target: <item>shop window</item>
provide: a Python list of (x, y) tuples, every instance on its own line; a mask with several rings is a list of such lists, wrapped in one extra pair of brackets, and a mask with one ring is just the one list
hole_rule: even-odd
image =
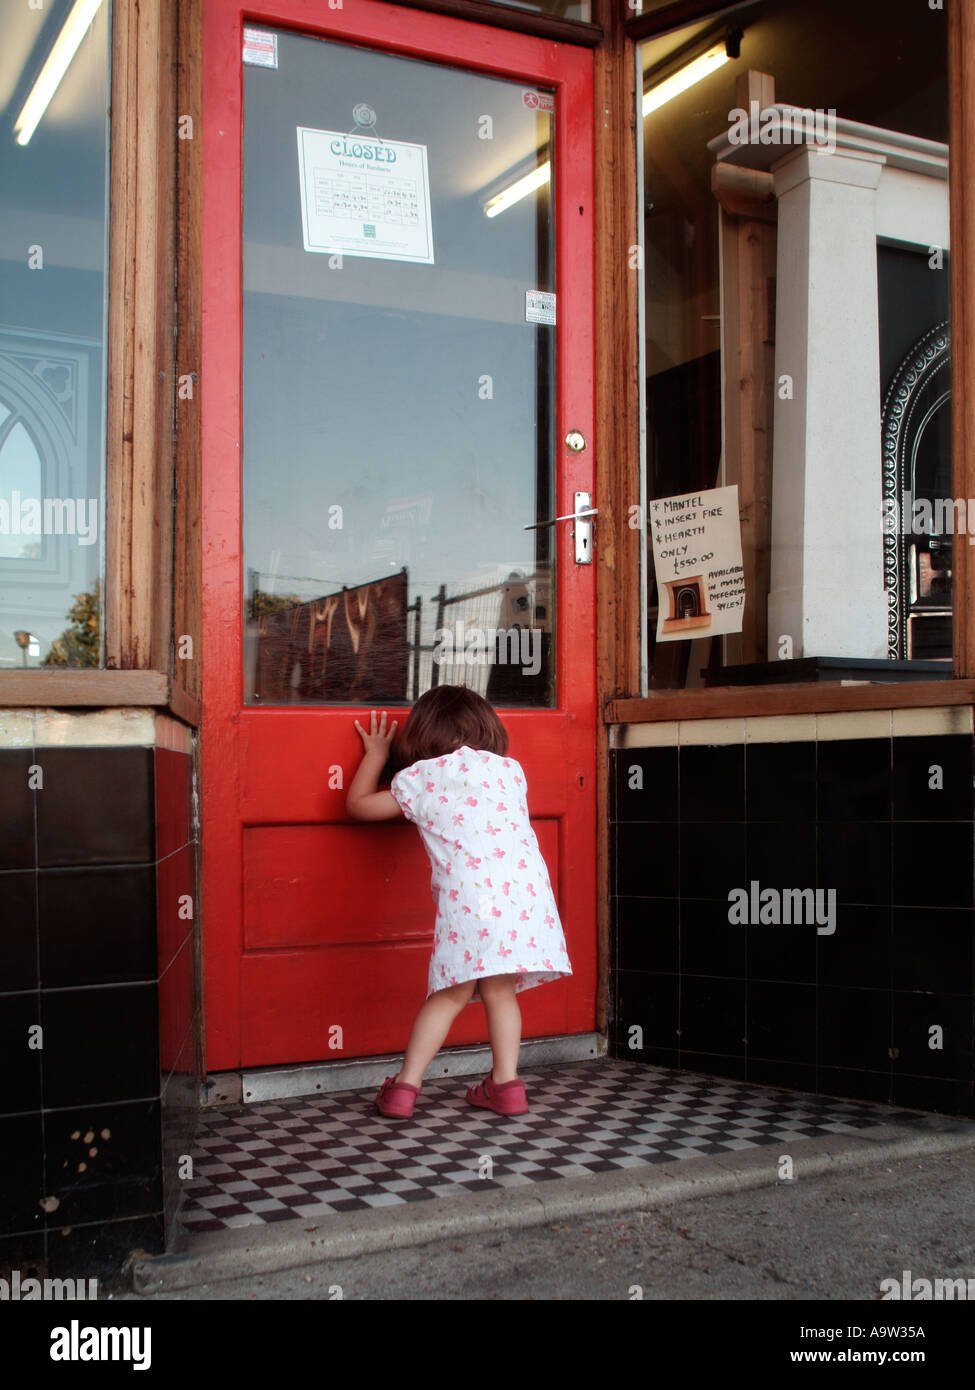
[[(647, 639), (650, 689), (797, 679), (950, 678), (952, 654), (952, 551), (975, 524), (975, 504), (953, 497), (950, 416), (947, 32), (944, 13), (906, 0), (821, 0), (754, 0), (639, 45), (639, 91), (643, 402), (648, 585)], [(698, 595), (686, 613), (675, 607), (675, 593), (696, 579)], [(700, 495), (737, 486), (738, 526), (727, 525), (729, 495)]]
[(108, 166), (108, 126), (111, 0), (51, 0), (39, 9), (18, 0), (0, 0), (4, 60), (0, 68), (0, 216), (4, 229), (0, 269), (0, 670), (103, 666), (104, 454)]

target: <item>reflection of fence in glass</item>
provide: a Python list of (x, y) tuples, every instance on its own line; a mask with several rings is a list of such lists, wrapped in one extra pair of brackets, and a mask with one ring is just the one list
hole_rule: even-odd
[(421, 594), (408, 604), (408, 574), (405, 566), (399, 573), (306, 601), (296, 594), (268, 594), (259, 588), (257, 572), (251, 572), (245, 641), (248, 701), (265, 704), (408, 703), (439, 683), (463, 684), (495, 702), (530, 705), (549, 704), (552, 664), (549, 580), (547, 573), (526, 575), (516, 570), (497, 583), (448, 595), (444, 583), (426, 604)]
[(464, 684), (493, 703), (548, 704), (552, 653), (551, 636), (551, 603), (548, 572), (525, 573), (513, 571), (499, 583), (448, 596), (442, 584), (436, 598), (436, 622), (430, 656), (429, 684)]

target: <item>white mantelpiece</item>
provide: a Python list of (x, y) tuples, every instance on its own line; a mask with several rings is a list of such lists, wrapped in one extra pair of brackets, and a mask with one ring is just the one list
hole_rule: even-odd
[(725, 134), (708, 145), (717, 160), (770, 171), (778, 206), (774, 428), (771, 513), (771, 576), (768, 603), (768, 657), (783, 656), (780, 638), (791, 637), (791, 656), (883, 658), (887, 655), (888, 596), (883, 584), (882, 503), (877, 255), (878, 238), (928, 249), (948, 245), (947, 146), (842, 120), (835, 121), (835, 151), (821, 154), (815, 145), (733, 144)]

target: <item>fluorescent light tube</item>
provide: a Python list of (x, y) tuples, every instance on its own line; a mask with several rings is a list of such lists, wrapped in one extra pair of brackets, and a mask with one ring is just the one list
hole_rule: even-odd
[(489, 200), (485, 206), (485, 214), (489, 219), (494, 217), (548, 182), (551, 177), (551, 164), (548, 161)]
[(22, 146), (27, 145), (58, 88), (103, 0), (76, 0), (16, 122), (14, 128), (17, 143)]
[(659, 108), (709, 75), (729, 60), (724, 40), (722, 41), (657, 85), (647, 90), (643, 97), (642, 112), (644, 116)]

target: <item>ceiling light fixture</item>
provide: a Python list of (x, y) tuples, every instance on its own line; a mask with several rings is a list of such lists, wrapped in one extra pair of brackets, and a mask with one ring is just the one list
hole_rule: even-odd
[(14, 134), (19, 145), (26, 147), (55, 94), (103, 0), (76, 0), (14, 126)]
[(489, 218), (493, 218), (537, 189), (548, 183), (551, 177), (551, 161), (546, 162), (490, 199), (485, 206), (485, 215)]
[(658, 84), (648, 89), (643, 96), (642, 113), (645, 117), (708, 76), (729, 61), (730, 56), (726, 42), (724, 39)]

